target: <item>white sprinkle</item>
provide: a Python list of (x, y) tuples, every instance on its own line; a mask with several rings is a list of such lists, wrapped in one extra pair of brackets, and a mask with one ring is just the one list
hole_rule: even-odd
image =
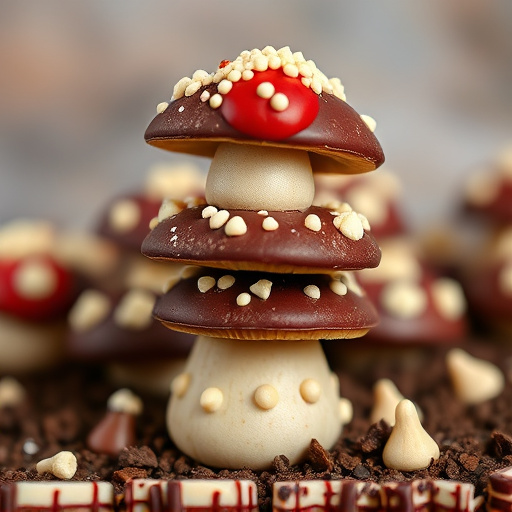
[(247, 233), (247, 226), (243, 218), (239, 216), (233, 216), (227, 223), (225, 227), (225, 231), (226, 235), (231, 236), (239, 236), (243, 235)]
[(356, 241), (361, 239), (364, 235), (364, 231), (361, 220), (356, 212), (351, 211), (349, 212), (344, 212), (334, 218), (333, 222), (335, 226), (343, 235), (352, 240)]
[(275, 93), (275, 89), (274, 85), (270, 82), (263, 82), (258, 85), (258, 86), (256, 90), (257, 95), (261, 98), (266, 99), (270, 99)]
[(209, 104), (211, 108), (216, 109), (220, 107), (222, 103), (223, 99), (221, 95), (217, 93), (213, 95), (212, 95), (209, 100)]
[(217, 89), (220, 94), (226, 94), (230, 92), (233, 86), (233, 82), (229, 80), (225, 79), (218, 84)]
[(216, 282), (215, 278), (214, 278), (210, 276), (203, 276), (198, 279), (197, 283), (198, 289), (201, 293), (205, 293), (211, 289), (215, 286)]
[(250, 286), (250, 291), (261, 299), (266, 300), (270, 296), (272, 285), (271, 281), (264, 279), (262, 279)]
[(228, 220), (230, 215), (228, 211), (226, 210), (221, 210), (216, 213), (210, 217), (209, 225), (211, 229), (217, 229), (223, 226)]
[(210, 206), (212, 205), (205, 207), (202, 211), (202, 218), (210, 218), (218, 212), (218, 209), (214, 206)]
[(235, 282), (235, 277), (231, 275), (225, 275), (221, 277), (220, 277), (217, 282), (217, 287), (222, 290), (224, 290), (230, 288)]
[(210, 92), (207, 90), (205, 90), (201, 93), (200, 98), (201, 102), (203, 102), (203, 103), (209, 100), (210, 98)]
[(164, 112), (168, 108), (169, 104), (168, 102), (162, 102), (158, 104), (156, 108), (157, 114), (160, 114)]
[(267, 231), (274, 231), (278, 229), (279, 227), (279, 223), (272, 217), (265, 217), (262, 223), (262, 228)]
[(304, 291), (305, 295), (313, 299), (319, 299), (321, 294), (320, 295), (320, 290), (318, 286), (314, 285), (309, 285), (305, 287), (303, 291)]
[(283, 111), (287, 109), (289, 105), (289, 101), (288, 97), (284, 94), (282, 93), (275, 93), (270, 100), (270, 106), (275, 110), (279, 112)]
[(185, 109), (185, 108), (184, 106), (180, 106), (178, 110), (178, 112), (182, 113)]
[(371, 117), (367, 115), (363, 114), (359, 116), (360, 117), (370, 130), (372, 132), (374, 132), (376, 128), (376, 121)]
[(306, 217), (305, 222), (305, 227), (313, 231), (317, 232), (321, 230), (322, 224), (320, 219), (318, 215), (314, 214), (310, 214)]
[(251, 297), (249, 293), (244, 292), (240, 294), (237, 297), (236, 301), (238, 306), (244, 306), (248, 305), (251, 301)]
[(248, 69), (247, 69), (242, 72), (242, 79), (245, 81), (251, 80), (254, 76), (254, 72), (252, 70)]

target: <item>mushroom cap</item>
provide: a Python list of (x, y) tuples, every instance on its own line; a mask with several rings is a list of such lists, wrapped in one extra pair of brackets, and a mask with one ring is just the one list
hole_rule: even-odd
[[(377, 324), (378, 317), (372, 304), (348, 273), (344, 273), (340, 278), (319, 274), (279, 274), (245, 271), (229, 272), (213, 269), (204, 269), (195, 275), (181, 280), (164, 295), (157, 300), (154, 311), (155, 317), (173, 330), (224, 338), (247, 340), (295, 340), (338, 339), (360, 337)], [(239, 302), (240, 295), (245, 295), (246, 302)], [(222, 278), (229, 281), (229, 285), (224, 287)], [(203, 288), (203, 282), (210, 283)]]
[[(310, 153), (313, 172), (329, 172), (347, 174), (361, 173), (375, 169), (383, 163), (384, 157), (380, 144), (363, 118), (344, 101), (340, 83), (327, 79), (312, 62), (291, 54), (278, 60), (273, 69), (256, 70), (255, 61), (244, 52), (234, 61), (220, 66), (212, 76), (202, 71), (203, 80), (183, 78), (176, 86), (170, 103), (161, 108), (146, 130), (145, 139), (149, 144), (167, 150), (209, 157), (213, 157), (219, 144), (225, 142), (300, 149)], [(257, 91), (260, 84), (271, 84), (271, 90), (285, 98), (285, 107), (273, 108), (273, 97)], [(291, 76), (290, 68), (297, 69), (296, 76)], [(239, 70), (244, 68), (250, 74), (242, 74)], [(219, 99), (216, 104), (209, 100), (213, 98)], [(305, 76), (312, 73), (313, 79)]]

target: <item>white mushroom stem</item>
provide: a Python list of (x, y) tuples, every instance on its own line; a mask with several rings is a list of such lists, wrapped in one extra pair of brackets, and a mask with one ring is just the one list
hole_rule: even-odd
[(195, 343), (182, 377), (174, 383), (167, 418), (168, 429), (176, 445), (184, 452), (202, 463), (216, 467), (239, 468), (246, 466), (256, 469), (268, 468), (276, 455), (284, 454), (293, 465), (305, 456), (312, 437), (329, 450), (341, 434), (343, 422), (351, 416), (347, 402), (340, 403), (338, 388), (332, 385), (331, 373), (319, 341), (245, 341), (199, 337)]
[(50, 458), (44, 459), (37, 463), (36, 468), (38, 474), (49, 473), (53, 474), (56, 477), (62, 479), (70, 479), (75, 475), (77, 468), (77, 460), (75, 455), (69, 451), (62, 451)]
[(208, 203), (222, 209), (266, 210), (270, 211), (303, 210), (311, 206), (315, 192), (315, 187), (308, 152), (300, 150), (225, 143), (219, 145), (211, 164), (206, 181), (205, 196)]
[(433, 459), (437, 460), (440, 455), (439, 448), (437, 444), (423, 428), (419, 419), (417, 411), (414, 405), (411, 401), (404, 399), (397, 405), (395, 413), (395, 425), (383, 451), (383, 461), (386, 467), (403, 471), (414, 471), (428, 467)]

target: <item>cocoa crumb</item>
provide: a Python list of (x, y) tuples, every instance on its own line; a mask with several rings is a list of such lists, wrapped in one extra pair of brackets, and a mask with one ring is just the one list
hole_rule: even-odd
[(127, 467), (120, 470), (114, 472), (112, 476), (113, 480), (121, 483), (125, 483), (131, 479), (138, 478), (148, 478), (148, 472), (141, 468), (131, 467)]
[(332, 458), (329, 454), (316, 439), (312, 439), (309, 447), (307, 455), (307, 459), (315, 470), (320, 472), (327, 471), (331, 471), (333, 467), (333, 463)]
[(122, 450), (119, 456), (119, 465), (124, 466), (129, 466), (153, 468), (158, 468), (158, 463), (157, 458), (154, 452), (147, 446), (142, 446), (140, 447), (127, 447)]

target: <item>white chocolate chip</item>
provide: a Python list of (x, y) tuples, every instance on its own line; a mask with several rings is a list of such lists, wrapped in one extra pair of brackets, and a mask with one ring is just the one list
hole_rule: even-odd
[(373, 405), (370, 417), (371, 424), (379, 422), (382, 419), (386, 421), (390, 426), (394, 426), (395, 422), (395, 411), (397, 406), (404, 398), (391, 379), (383, 378), (376, 382), (373, 388)]
[(209, 100), (209, 104), (211, 108), (216, 109), (220, 107), (222, 105), (223, 99), (221, 94), (216, 93), (211, 96)]
[(191, 375), (188, 373), (181, 373), (174, 378), (171, 384), (171, 391), (174, 396), (181, 398), (185, 395), (189, 388), (191, 380)]
[(250, 286), (250, 290), (253, 294), (262, 299), (265, 300), (270, 296), (272, 285), (271, 281), (264, 279), (262, 279)]
[(264, 219), (262, 223), (262, 228), (266, 231), (274, 231), (278, 229), (279, 227), (279, 223), (272, 217), (271, 216), (264, 218)]
[(403, 471), (413, 471), (425, 468), (429, 466), (432, 460), (437, 460), (440, 455), (439, 448), (437, 444), (422, 427), (416, 408), (411, 401), (404, 399), (397, 406), (395, 412), (395, 424), (383, 451), (383, 461), (386, 467)]
[(346, 284), (340, 280), (332, 279), (329, 284), (331, 291), (338, 295), (343, 296), (347, 294), (348, 290), (348, 288)]
[(385, 285), (381, 294), (381, 303), (387, 312), (396, 317), (404, 319), (409, 319), (416, 318), (423, 314), (427, 307), (427, 297), (423, 289), (417, 283), (406, 281), (397, 281)]
[(236, 301), (238, 306), (247, 306), (251, 301), (251, 296), (249, 293), (243, 292), (237, 296)]
[(217, 89), (220, 94), (226, 94), (230, 92), (233, 86), (233, 82), (229, 80), (225, 79), (218, 84)]
[(222, 290), (224, 290), (230, 288), (235, 282), (235, 277), (231, 275), (225, 275), (221, 277), (220, 277), (217, 282), (217, 287)]
[(318, 215), (314, 214), (310, 214), (306, 217), (305, 222), (305, 227), (315, 232), (317, 232), (321, 230), (322, 224), (320, 219)]
[(109, 224), (113, 230), (119, 233), (125, 233), (134, 230), (140, 222), (141, 214), (138, 204), (131, 200), (118, 200), (110, 209), (108, 217)]
[(273, 386), (268, 384), (264, 384), (257, 388), (254, 394), (254, 400), (257, 406), (264, 410), (269, 410), (275, 407), (279, 400), (279, 395), (277, 390)]
[(341, 271), (334, 274), (332, 278), (337, 278), (346, 285), (349, 290), (359, 296), (364, 296), (364, 292), (357, 281), (354, 273), (346, 271)]
[(289, 106), (289, 100), (287, 96), (285, 94), (281, 93), (275, 93), (270, 100), (270, 104), (271, 108), (279, 112), (286, 110)]
[(453, 349), (448, 352), (446, 361), (453, 388), (457, 397), (465, 404), (477, 404), (495, 398), (503, 391), (505, 383), (504, 375), (498, 367), (488, 361), (474, 357), (462, 349)]
[(322, 390), (320, 383), (315, 379), (308, 378), (302, 381), (300, 385), (299, 389), (301, 396), (305, 402), (312, 404), (317, 402), (320, 398)]
[(222, 392), (219, 388), (211, 387), (204, 390), (200, 398), (200, 405), (205, 412), (212, 413), (217, 411), (222, 407), (224, 397)]
[(376, 121), (371, 117), (367, 115), (363, 114), (359, 116), (360, 117), (370, 130), (372, 132), (374, 132), (376, 128)]
[(315, 285), (307, 285), (303, 290), (304, 294), (313, 299), (319, 299), (321, 294), (320, 291), (319, 287)]
[(164, 112), (168, 108), (169, 104), (168, 102), (162, 102), (158, 104), (156, 108), (157, 114), (160, 114)]
[(224, 225), (228, 220), (230, 215), (228, 211), (226, 210), (221, 210), (216, 213), (210, 217), (209, 224), (210, 228), (213, 229), (218, 229)]
[(119, 412), (137, 416), (141, 414), (143, 410), (143, 404), (141, 398), (136, 395), (130, 390), (126, 388), (122, 388), (113, 393), (109, 398), (107, 402), (107, 410), (114, 412)]
[(269, 59), (264, 55), (258, 55), (254, 60), (254, 69), (257, 71), (264, 71), (268, 69), (269, 63)]
[(211, 289), (216, 285), (216, 279), (210, 276), (203, 276), (199, 278), (197, 283), (198, 289), (201, 293), (205, 293)]
[(207, 219), (205, 218), (210, 218), (215, 215), (218, 211), (218, 209), (214, 206), (208, 205), (210, 206), (206, 206), (202, 211), (202, 218)]
[(133, 289), (124, 295), (114, 312), (114, 321), (120, 326), (127, 329), (136, 330), (143, 330), (149, 328), (153, 321), (152, 314), (155, 301), (155, 297), (150, 291)]
[(18, 295), (24, 298), (32, 300), (43, 299), (52, 295), (57, 289), (58, 278), (54, 269), (43, 260), (33, 258), (22, 262), (16, 269), (12, 277), (12, 283), (14, 288)]
[(15, 378), (6, 376), (0, 379), (0, 409), (7, 407), (14, 407), (22, 403), (26, 396), (26, 392), (23, 386)]
[(244, 220), (241, 216), (234, 216), (226, 223), (225, 228), (225, 234), (228, 236), (239, 236), (243, 235), (247, 233), (247, 226)]
[(355, 241), (359, 240), (363, 237), (364, 233), (362, 222), (357, 213), (353, 211), (344, 212), (334, 217), (333, 222), (336, 228), (345, 236), (350, 239)]
[(37, 463), (36, 470), (38, 474), (49, 473), (58, 478), (67, 480), (72, 478), (75, 474), (77, 469), (77, 460), (75, 455), (69, 451), (62, 451), (50, 458), (44, 459)]
[(284, 74), (290, 77), (294, 78), (298, 77), (299, 73), (299, 71), (298, 67), (294, 64), (289, 63), (291, 64), (286, 64), (283, 68), (283, 70)]
[(434, 281), (432, 285), (432, 294), (434, 303), (442, 316), (449, 320), (456, 320), (462, 317), (466, 310), (466, 303), (463, 291), (461, 285), (453, 279), (447, 278), (439, 278)]
[(256, 94), (261, 98), (266, 99), (270, 99), (275, 93), (275, 88), (273, 84), (269, 82), (263, 82), (258, 85), (258, 86), (256, 90)]
[(210, 99), (210, 92), (207, 90), (205, 90), (201, 93), (200, 97), (200, 101), (204, 103)]
[(247, 69), (242, 72), (242, 80), (246, 81), (250, 80), (254, 77), (254, 73), (252, 70), (248, 69)]
[(106, 294), (96, 290), (85, 290), (79, 297), (73, 306), (68, 317), (68, 322), (72, 330), (79, 332), (88, 331), (108, 317), (111, 307), (110, 301)]

